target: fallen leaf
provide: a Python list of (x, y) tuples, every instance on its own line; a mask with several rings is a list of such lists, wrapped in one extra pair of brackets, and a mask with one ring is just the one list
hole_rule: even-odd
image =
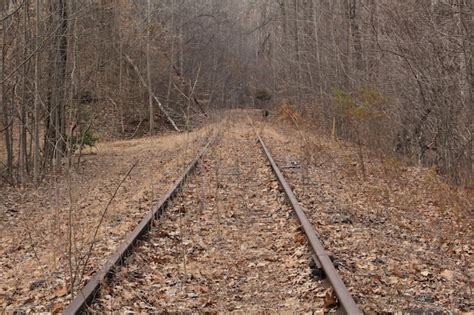
[(51, 312), (53, 313), (51, 314), (59, 314), (64, 308), (64, 303), (61, 302), (53, 304)]
[(336, 297), (333, 291), (333, 289), (329, 289), (328, 291), (327, 289), (324, 299), (324, 308), (330, 308), (334, 307), (338, 305), (338, 302)]
[(124, 291), (123, 294), (123, 298), (127, 301), (129, 301), (133, 299), (134, 297), (130, 292), (126, 291)]
[(447, 270), (444, 270), (441, 274), (442, 277), (449, 281), (452, 281), (454, 276), (454, 275), (453, 271), (449, 270), (445, 269)]
[(306, 241), (306, 238), (304, 234), (300, 233), (299, 233), (297, 234), (296, 234), (294, 238), (296, 242), (297, 243), (301, 245), (304, 245)]
[(389, 280), (389, 283), (392, 284), (397, 284), (399, 282), (399, 278), (394, 276), (391, 276)]

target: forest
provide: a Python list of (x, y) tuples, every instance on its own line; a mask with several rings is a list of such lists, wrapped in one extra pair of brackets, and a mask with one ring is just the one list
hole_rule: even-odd
[(472, 178), (473, 91), (472, 2), (466, 0), (440, 1), (375, 1), (371, 0), (253, 1), (106, 1), (3, 1), (2, 16), (1, 110), (2, 114), (2, 179), (10, 184), (40, 179), (81, 143), (95, 140), (94, 129), (101, 123), (98, 112), (118, 137), (154, 133), (159, 129), (183, 130), (191, 119), (205, 115), (211, 110), (242, 106), (268, 108), (284, 102), (291, 104), (316, 127), (337, 137), (398, 155), (425, 166), (435, 166), (457, 184)]
[[(355, 299), (365, 310), (394, 311), (383, 306), (400, 305), (391, 286), (410, 285), (433, 305), (433, 310), (473, 311), (469, 297), (469, 261), (472, 256), (472, 213), (474, 182), (474, 1), (463, 0), (1, 0), (0, 5), (0, 212), (2, 237), (0, 278), (9, 279), (0, 291), (0, 311), (28, 305), (30, 311), (56, 313), (63, 310), (106, 256), (158, 200), (214, 132), (220, 147), (213, 150), (211, 162), (202, 157), (216, 172), (198, 166), (198, 172), (216, 191), (207, 200), (204, 184), (193, 178), (170, 220), (179, 225), (180, 245), (187, 234), (207, 231), (198, 218), (186, 218), (187, 206), (205, 209), (208, 201), (225, 219), (206, 216), (202, 220), (226, 229), (245, 213), (223, 204), (230, 198), (247, 210), (250, 197), (267, 201), (266, 210), (274, 202), (271, 196), (239, 195), (239, 189), (251, 182), (266, 185), (271, 172), (250, 170), (263, 162), (253, 141), (259, 137), (266, 141), (300, 201), (307, 209), (328, 203), (321, 222), (310, 216), (310, 220), (328, 241), (329, 251), (343, 262), (348, 252), (339, 252), (340, 243), (331, 240), (333, 222), (344, 226), (336, 232), (360, 246), (366, 236), (371, 249), (380, 251), (385, 245), (377, 243), (377, 228), (386, 227), (398, 235), (385, 234), (378, 241), (400, 239), (400, 254), (411, 257), (413, 248), (402, 242), (433, 243), (437, 250), (450, 253), (450, 262), (443, 265), (429, 248), (418, 252), (435, 261), (436, 271), (419, 268), (423, 278), (443, 280), (439, 295), (423, 293), (426, 286), (406, 282), (414, 272), (401, 268), (404, 276), (369, 276), (372, 282), (361, 285), (342, 262), (342, 279), (352, 288), (390, 284), (379, 291), (355, 291)], [(209, 302), (193, 296), (200, 288), (185, 295), (188, 300), (199, 300), (200, 307), (170, 303), (151, 310), (196, 311), (232, 311), (250, 303), (243, 294), (232, 310), (221, 307), (230, 301)], [(21, 255), (37, 263), (23, 269), (41, 271), (39, 279), (18, 289), (18, 276), (15, 264), (22, 261)], [(338, 292), (322, 293), (306, 278), (304, 296), (317, 291), (326, 310), (343, 301)], [(162, 244), (168, 251), (165, 258), (139, 258), (164, 261), (182, 255), (171, 239)], [(91, 312), (117, 311), (103, 299)], [(122, 292), (121, 301), (132, 301), (130, 294), (110, 287), (109, 296)], [(175, 272), (189, 274), (188, 254), (183, 254), (184, 269)], [(362, 224), (368, 230), (343, 230), (346, 225)], [(174, 226), (167, 222), (161, 234), (174, 235)], [(422, 297), (415, 301), (403, 310), (419, 309)], [(296, 277), (302, 274), (296, 262), (289, 269)], [(209, 243), (222, 236), (206, 236), (199, 246)], [(142, 295), (138, 304), (156, 305)], [(227, 176), (224, 170), (239, 177), (235, 184)], [(141, 264), (134, 255), (130, 270)], [(52, 303), (38, 302), (53, 293)], [(307, 311), (303, 297), (295, 304)], [(240, 242), (251, 242), (261, 237), (257, 234)], [(265, 219), (240, 222), (242, 227)], [(330, 191), (321, 193), (318, 181)], [(54, 268), (41, 262), (55, 260)], [(246, 184), (242, 174), (254, 178)], [(137, 250), (149, 256), (146, 246)], [(268, 188), (278, 199), (277, 188)], [(51, 281), (51, 267), (58, 272)], [(449, 291), (458, 285), (460, 294)], [(278, 302), (260, 297), (271, 305)], [(302, 173), (292, 178), (291, 170)], [(413, 234), (417, 241), (405, 237)], [(224, 294), (218, 290), (210, 296)]]

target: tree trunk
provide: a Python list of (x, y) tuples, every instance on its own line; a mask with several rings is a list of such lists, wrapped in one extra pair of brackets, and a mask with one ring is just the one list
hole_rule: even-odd
[(468, 84), (468, 91), (466, 99), (468, 106), (467, 110), (469, 114), (470, 119), (468, 119), (468, 129), (470, 133), (469, 143), (467, 147), (468, 164), (467, 167), (471, 177), (474, 172), (474, 144), (473, 146), (474, 138), (474, 64), (474, 19), (474, 1), (468, 0), (459, 0), (460, 10), (461, 14), (460, 15), (462, 26), (464, 30), (464, 37), (463, 39), (464, 47), (463, 51), (464, 55), (464, 65), (465, 77)]
[(53, 26), (59, 24), (58, 34), (53, 41), (53, 50), (52, 50), (54, 65), (51, 71), (51, 87), (48, 108), (48, 118), (46, 127), (45, 144), (44, 143), (46, 159), (48, 163), (54, 162), (54, 166), (59, 166), (65, 149), (66, 140), (65, 127), (65, 93), (66, 73), (68, 42), (67, 32), (68, 26), (67, 5), (66, 0), (55, 0), (50, 4)]
[[(27, 107), (27, 91), (26, 82), (28, 73), (28, 69), (29, 61), (23, 65), (22, 88), (22, 98), (20, 112), (20, 127), (19, 133), (20, 139), (18, 163), (18, 173), (20, 182), (24, 182), (27, 174)], [(27, 28), (28, 14), (28, 10), (29, 2), (30, 1), (26, 0), (24, 4), (24, 37), (23, 35), (24, 45), (23, 57), (26, 61), (28, 54), (28, 32)]]
[(320, 6), (319, 0), (313, 0), (313, 14), (314, 34), (316, 49), (315, 47), (316, 53), (316, 58), (318, 75), (319, 97), (319, 101), (322, 105), (322, 112), (323, 116), (326, 114), (324, 94), (323, 93), (323, 89), (322, 66), (321, 58), (320, 43), (319, 33), (320, 19), (320, 9), (319, 4)]
[(33, 166), (33, 170), (34, 182), (37, 183), (39, 182), (39, 178), (40, 170), (39, 172), (40, 162), (40, 147), (39, 140), (40, 136), (39, 131), (39, 118), (40, 114), (39, 111), (40, 107), (39, 82), (39, 66), (40, 54), (39, 47), (40, 43), (39, 36), (39, 22), (41, 14), (40, 13), (40, 1), (36, 1), (36, 12), (35, 33), (36, 37), (35, 44), (35, 51), (36, 49), (35, 58), (34, 81), (34, 131), (33, 135), (34, 139)]
[(146, 34), (147, 32), (146, 47), (146, 54), (147, 74), (148, 96), (149, 118), (149, 133), (152, 134), (154, 133), (154, 114), (153, 97), (152, 95), (153, 93), (151, 77), (150, 54), (150, 50), (151, 40), (150, 36), (151, 20), (151, 13), (152, 9), (151, 4), (151, 0), (147, 0), (147, 21), (146, 25), (147, 29)]
[(8, 105), (8, 101), (6, 96), (6, 92), (4, 78), (5, 69), (6, 61), (6, 56), (7, 46), (6, 40), (8, 23), (8, 19), (4, 19), (2, 25), (2, 34), (3, 38), (2, 47), (1, 66), (0, 73), (0, 79), (2, 83), (0, 86), (0, 91), (2, 104), (3, 120), (3, 131), (5, 136), (6, 154), (7, 152), (6, 163), (7, 179), (12, 181), (13, 169), (13, 152), (12, 129), (13, 121), (9, 120), (11, 119), (9, 113), (10, 109)]
[[(134, 70), (138, 77), (140, 82), (144, 88), (148, 89), (149, 90), (148, 86), (146, 82), (143, 78), (141, 74), (139, 69), (133, 61), (128, 55), (124, 53), (124, 56), (126, 60)], [(152, 91), (152, 96), (154, 100), (158, 105), (160, 109), (170, 123), (176, 131), (180, 132), (180, 130), (177, 126), (173, 120), (166, 111), (161, 103), (154, 93)]]
[(353, 48), (353, 52), (354, 68), (357, 75), (356, 79), (360, 80), (362, 78), (362, 74), (364, 70), (364, 65), (362, 53), (362, 45), (360, 29), (357, 12), (358, 12), (358, 1), (360, 6), (360, 0), (348, 0), (350, 1), (349, 6), (349, 16), (351, 28), (351, 32)]
[(302, 95), (301, 82), (302, 82), (301, 71), (302, 73), (301, 64), (301, 59), (300, 42), (300, 38), (299, 15), (299, 6), (298, 1), (300, 0), (294, 0), (294, 28), (295, 26), (294, 33), (294, 43), (296, 60), (297, 66), (296, 77), (298, 96), (296, 98), (301, 99)]

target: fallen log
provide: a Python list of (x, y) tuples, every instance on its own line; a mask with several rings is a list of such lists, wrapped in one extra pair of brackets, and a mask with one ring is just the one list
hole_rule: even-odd
[[(125, 53), (122, 54), (125, 58), (125, 59), (134, 70), (136, 73), (142, 86), (147, 89), (148, 89), (148, 85), (141, 74), (139, 69), (137, 65), (133, 62), (133, 59)], [(154, 93), (152, 93), (152, 96), (155, 101), (160, 109), (160, 110), (176, 131), (181, 132), (181, 131), (173, 120), (164, 108), (162, 104)]]

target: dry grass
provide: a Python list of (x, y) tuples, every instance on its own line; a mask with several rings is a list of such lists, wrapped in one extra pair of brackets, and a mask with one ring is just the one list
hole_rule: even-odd
[[(474, 194), (472, 190), (449, 186), (434, 170), (414, 167), (390, 156), (382, 156), (345, 142), (332, 140), (294, 122), (299, 119), (292, 111), (282, 110), (273, 121), (265, 122), (259, 111), (237, 111), (226, 112), (224, 123), (218, 125), (221, 130), (251, 130), (263, 134), (280, 164), (294, 166), (284, 170), (328, 247), (343, 262), (342, 273), (366, 309), (387, 310), (403, 310), (406, 300), (420, 306), (418, 298), (437, 297), (434, 305), (440, 309), (465, 310), (466, 306), (462, 304), (470, 289), (472, 265), (472, 210), (474, 206)], [(86, 269), (86, 277), (100, 264), (150, 208), (157, 196), (161, 195), (202, 145), (208, 129), (217, 125), (210, 126), (189, 134), (176, 134), (132, 140), (99, 143), (97, 152), (85, 156), (79, 172), (59, 177), (50, 177), (43, 187), (18, 190), (7, 187), (0, 188), (0, 228), (2, 232), (0, 243), (0, 306), (9, 310), (21, 308), (38, 312), (60, 310), (70, 297), (70, 266), (82, 262), (101, 213), (119, 183), (135, 161), (140, 162), (120, 189), (112, 204), (98, 235), (92, 259)], [(239, 150), (237, 131), (231, 151)], [(411, 291), (410, 299), (401, 295), (408, 287)], [(230, 163), (223, 154), (220, 163)], [(69, 248), (68, 236), (74, 246)], [(384, 263), (374, 264), (375, 259)]]
[(303, 122), (303, 120), (301, 116), (296, 110), (293, 106), (286, 102), (283, 102), (277, 107), (275, 115), (275, 120), (279, 122), (290, 123), (297, 127), (301, 126)]
[[(355, 295), (365, 310), (396, 311), (413, 309), (463, 311), (469, 310), (469, 299), (472, 282), (472, 251), (474, 247), (471, 231), (473, 227), (474, 194), (472, 190), (450, 185), (432, 169), (411, 166), (393, 157), (378, 154), (342, 141), (334, 141), (326, 136), (295, 127), (290, 122), (285, 126), (267, 125), (264, 136), (279, 161), (291, 162), (300, 167), (283, 170), (307, 210), (314, 224), (330, 250), (344, 266), (342, 270), (343, 277), (354, 290)], [(426, 298), (433, 302), (425, 303)], [(305, 183), (304, 178), (311, 179)]]
[(97, 268), (151, 207), (158, 197), (164, 193), (202, 146), (209, 130), (210, 126), (189, 134), (175, 134), (132, 140), (99, 143), (93, 154), (86, 154), (78, 172), (48, 178), (40, 188), (28, 187), (22, 190), (5, 187), (0, 188), (0, 228), (2, 232), (0, 242), (0, 277), (2, 281), (0, 288), (0, 309), (7, 310), (21, 309), (26, 310), (30, 309), (36, 312), (51, 311), (64, 305), (70, 297), (71, 277), (71, 266), (74, 270), (83, 268), (92, 238), (107, 203), (132, 165), (138, 161), (137, 165), (119, 189), (106, 214), (95, 241), (91, 258), (85, 269), (86, 278), (80, 283), (73, 283), (76, 290), (90, 276), (93, 269)]

